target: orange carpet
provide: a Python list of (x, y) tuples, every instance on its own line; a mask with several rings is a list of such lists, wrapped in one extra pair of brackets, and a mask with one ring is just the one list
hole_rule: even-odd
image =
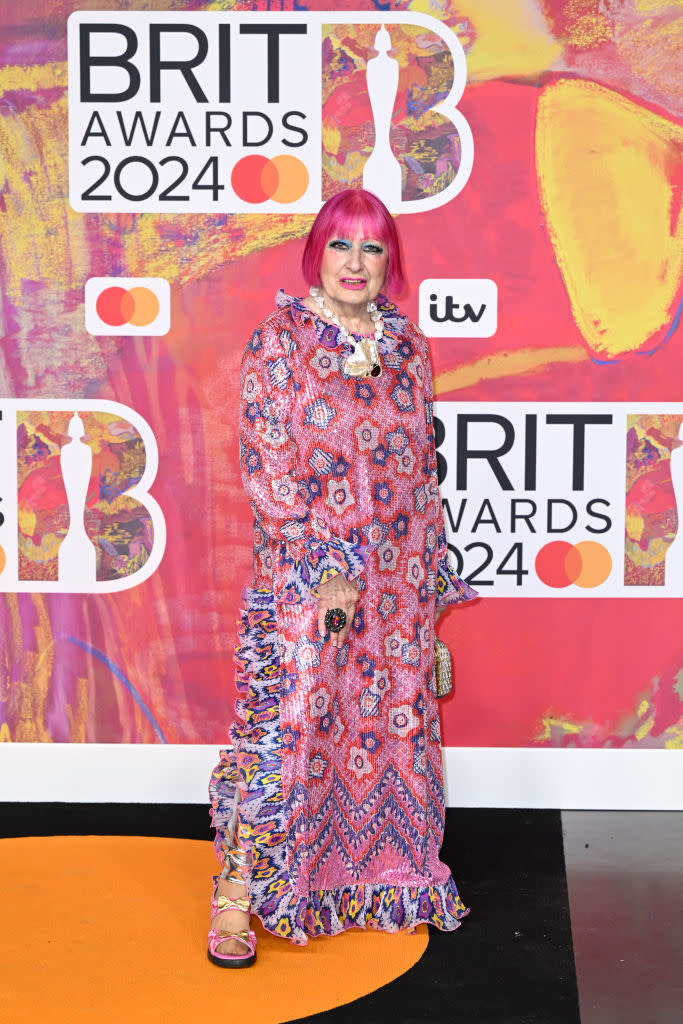
[(256, 923), (258, 961), (253, 968), (240, 971), (216, 969), (206, 958), (210, 877), (216, 866), (209, 842), (159, 838), (88, 836), (52, 836), (0, 840), (0, 1019), (5, 1024), (67, 1024), (173, 1020), (187, 1024), (217, 1020), (277, 1024), (343, 1004), (385, 985), (414, 965), (428, 947), (427, 925), (420, 926), (416, 933), (391, 935), (354, 929), (338, 937), (313, 939), (305, 949), (269, 935)]

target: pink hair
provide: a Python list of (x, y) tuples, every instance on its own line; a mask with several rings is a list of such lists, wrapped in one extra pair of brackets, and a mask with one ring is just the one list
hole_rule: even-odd
[(327, 200), (318, 213), (308, 235), (302, 259), (302, 270), (305, 281), (310, 285), (321, 285), (319, 272), (325, 247), (331, 237), (349, 237), (359, 227), (364, 234), (381, 242), (387, 247), (388, 255), (387, 271), (384, 284), (387, 290), (396, 295), (403, 290), (405, 283), (398, 236), (394, 222), (389, 212), (380, 199), (370, 192), (362, 189), (346, 189)]

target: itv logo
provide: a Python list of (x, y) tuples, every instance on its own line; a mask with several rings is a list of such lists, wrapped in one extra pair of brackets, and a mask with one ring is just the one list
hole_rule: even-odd
[(419, 289), (419, 323), (421, 331), (428, 337), (490, 338), (495, 334), (497, 329), (497, 284), (489, 279), (426, 279), (421, 282)]

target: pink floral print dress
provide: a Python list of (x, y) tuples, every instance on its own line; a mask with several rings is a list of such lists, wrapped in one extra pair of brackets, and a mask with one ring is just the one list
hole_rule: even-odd
[[(240, 385), (240, 456), (244, 484), (255, 515), (253, 577), (244, 592), (235, 655), (239, 695), (231, 749), (223, 751), (210, 783), (216, 854), (226, 876), (232, 850), (247, 858), (251, 907), (267, 930), (302, 945), (311, 936), (336, 933), (353, 926), (395, 931), (425, 922), (452, 931), (467, 912), (447, 866), (439, 860), (445, 814), (439, 724), (434, 677), (435, 605), (459, 603), (477, 596), (450, 568), (438, 487), (432, 417), (432, 378), (426, 338), (383, 296), (378, 301), (386, 327), (380, 345), (383, 372), (380, 378), (353, 379), (345, 375), (342, 364), (351, 350), (337, 331), (296, 299), (279, 292), (276, 311), (255, 330), (244, 355)], [(356, 581), (361, 593), (348, 642), (337, 651), (317, 632), (317, 586), (339, 572)]]

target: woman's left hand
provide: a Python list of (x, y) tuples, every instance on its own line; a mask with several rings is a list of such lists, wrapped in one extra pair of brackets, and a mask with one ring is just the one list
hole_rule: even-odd
[(330, 632), (331, 647), (340, 648), (348, 638), (357, 603), (359, 599), (359, 592), (355, 583), (347, 581), (345, 577), (340, 573), (318, 587), (318, 629), (320, 634), (324, 636), (328, 631), (325, 625), (325, 617), (328, 610), (335, 609), (342, 609), (346, 615), (346, 622), (343, 628), (338, 632)]

